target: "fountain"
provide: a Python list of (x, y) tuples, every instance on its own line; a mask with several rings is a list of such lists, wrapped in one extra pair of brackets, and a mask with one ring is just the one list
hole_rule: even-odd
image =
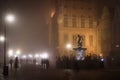
[(78, 47), (77, 48), (73, 48), (74, 52), (75, 50), (77, 54), (77, 60), (84, 60), (83, 52), (84, 53), (86, 49), (87, 48), (82, 48), (82, 36), (78, 35)]

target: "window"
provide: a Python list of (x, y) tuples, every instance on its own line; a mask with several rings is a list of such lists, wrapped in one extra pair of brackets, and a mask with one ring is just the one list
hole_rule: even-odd
[(75, 34), (72, 36), (72, 40), (73, 46), (77, 46), (77, 34)]
[(92, 17), (89, 17), (89, 28), (93, 28), (93, 21)]
[(64, 15), (64, 27), (68, 27), (68, 15)]
[(83, 16), (81, 16), (81, 28), (84, 28), (85, 26), (85, 17)]
[(66, 33), (64, 36), (64, 43), (65, 45), (68, 41), (68, 35)]
[(77, 25), (76, 20), (76, 16), (74, 14), (72, 17), (72, 27), (74, 27), (74, 28), (77, 26), (76, 23)]
[(93, 46), (93, 36), (91, 34), (89, 37), (89, 42), (90, 46)]

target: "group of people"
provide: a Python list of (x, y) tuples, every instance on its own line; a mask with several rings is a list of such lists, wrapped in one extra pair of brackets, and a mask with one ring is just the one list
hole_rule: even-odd
[[(9, 61), (11, 71), (13, 68), (16, 70), (20, 67), (19, 63), (20, 64), (24, 62), (20, 59), (20, 61), (17, 56), (13, 61), (12, 57)], [(48, 69), (49, 67), (49, 60), (47, 59), (42, 59), (41, 62), (41, 67), (44, 69)], [(37, 63), (36, 59), (33, 59), (33, 64), (37, 65), (35, 64)], [(28, 59), (27, 58), (25, 62), (26, 62), (27, 65), (28, 63)]]
[(42, 59), (41, 61), (41, 65), (43, 69), (48, 69), (49, 67), (49, 60), (47, 59)]
[(12, 71), (13, 65), (15, 70), (17, 70), (19, 67), (19, 61), (17, 56), (14, 60), (12, 59), (9, 60), (9, 63)]

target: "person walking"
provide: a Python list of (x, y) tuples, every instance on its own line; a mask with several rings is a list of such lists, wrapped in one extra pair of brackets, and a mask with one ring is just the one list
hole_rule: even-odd
[(19, 67), (19, 61), (17, 56), (15, 59), (14, 66), (16, 72)]
[(13, 59), (10, 59), (9, 63), (10, 65), (11, 71), (12, 69), (13, 63)]

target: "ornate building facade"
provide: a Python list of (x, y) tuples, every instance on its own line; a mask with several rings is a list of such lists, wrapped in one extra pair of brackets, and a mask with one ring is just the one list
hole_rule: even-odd
[[(94, 53), (95, 54), (99, 55), (101, 53), (97, 52), (99, 51), (99, 46), (97, 40), (98, 42), (97, 21), (97, 1), (95, 0), (57, 0), (55, 12), (55, 14), (52, 20), (53, 24), (52, 37), (52, 43), (51, 43), (56, 50), (59, 54), (60, 55), (70, 55), (71, 52), (69, 52), (73, 50), (72, 49), (77, 47), (77, 39), (78, 34), (82, 36), (82, 44), (84, 48), (87, 48), (86, 53), (86, 55)], [(68, 50), (66, 47), (67, 44), (70, 44), (71, 46), (72, 47)]]
[[(51, 26), (52, 24), (50, 31), (51, 30), (49, 34), (50, 34), (50, 38), (51, 50), (55, 52), (52, 52), (57, 54), (55, 55), (70, 55), (72, 52), (74, 50), (72, 49), (77, 47), (77, 43), (78, 39), (77, 36), (78, 34), (82, 36), (82, 39), (83, 47), (88, 49), (85, 51), (85, 55), (95, 54), (98, 55), (108, 56), (111, 52), (115, 50), (112, 46), (115, 45), (115, 46), (119, 47), (120, 43), (118, 33), (119, 35), (119, 27), (114, 27), (116, 24), (119, 25), (120, 18), (116, 20), (115, 15), (119, 14), (119, 7), (115, 7), (116, 5), (115, 1), (111, 0), (109, 1), (114, 2), (114, 6), (111, 2), (111, 4), (108, 4), (108, 2), (103, 2), (100, 0), (56, 0), (54, 14), (51, 19)], [(72, 45), (71, 46), (69, 49), (65, 47), (68, 44)], [(116, 45), (115, 44), (116, 40), (115, 39), (117, 38), (118, 41), (117, 41)], [(108, 7), (103, 7), (106, 6)], [(113, 38), (114, 36), (115, 38)]]

